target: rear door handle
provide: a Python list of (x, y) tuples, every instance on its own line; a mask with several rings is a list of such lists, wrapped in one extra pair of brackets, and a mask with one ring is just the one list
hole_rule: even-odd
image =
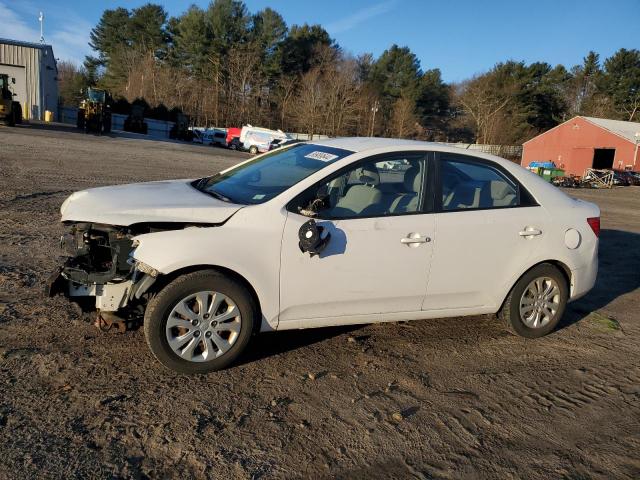
[(409, 246), (418, 246), (418, 244), (429, 243), (432, 239), (429, 237), (423, 237), (418, 233), (410, 233), (407, 237), (401, 238), (400, 242)]
[(542, 231), (538, 229), (531, 227), (526, 227), (524, 230), (519, 232), (520, 237), (530, 237), (537, 236), (542, 234)]

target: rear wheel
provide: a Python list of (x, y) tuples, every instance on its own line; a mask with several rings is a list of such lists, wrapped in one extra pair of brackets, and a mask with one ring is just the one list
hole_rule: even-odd
[(555, 329), (562, 317), (568, 300), (568, 286), (565, 278), (558, 268), (550, 264), (542, 264), (533, 268), (519, 279), (512, 289), (504, 303), (499, 315), (514, 333), (527, 338), (536, 338), (546, 335)]
[(14, 120), (15, 118), (15, 124), (22, 124), (23, 119), (22, 114), (22, 108), (19, 102), (14, 102), (14, 107), (15, 115)]
[(178, 277), (161, 290), (148, 304), (145, 314), (144, 328), (146, 340), (154, 356), (165, 366), (180, 373), (193, 374), (206, 373), (222, 369), (232, 363), (244, 350), (250, 338), (257, 313), (257, 309), (250, 294), (244, 286), (214, 270), (203, 270)]
[(84, 129), (85, 127), (85, 114), (83, 109), (79, 109), (77, 113), (77, 128), (80, 129)]
[(254, 145), (255, 146), (251, 146), (249, 150), (250, 153), (255, 155), (256, 154), (258, 153), (258, 148)]

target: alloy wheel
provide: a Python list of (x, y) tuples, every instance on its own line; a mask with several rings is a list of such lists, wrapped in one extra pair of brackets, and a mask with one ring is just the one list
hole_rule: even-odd
[(527, 327), (536, 329), (543, 327), (553, 320), (557, 313), (560, 307), (561, 293), (559, 286), (555, 280), (549, 277), (539, 277), (530, 282), (523, 293), (519, 303), (519, 311), (521, 320)]
[(224, 355), (234, 344), (238, 339), (241, 327), (241, 317), (240, 310), (232, 299), (222, 293), (211, 291), (202, 291), (190, 295), (179, 301), (170, 312), (166, 324), (166, 339), (171, 349), (178, 357), (191, 362), (206, 362)]

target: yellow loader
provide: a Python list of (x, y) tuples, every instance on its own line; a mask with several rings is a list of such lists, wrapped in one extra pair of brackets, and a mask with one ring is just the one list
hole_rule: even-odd
[[(22, 109), (20, 103), (12, 99), (17, 95), (9, 87), (9, 76), (6, 74), (0, 74), (0, 119), (4, 120), (10, 127), (22, 123)], [(15, 85), (15, 78), (11, 78), (11, 83)]]

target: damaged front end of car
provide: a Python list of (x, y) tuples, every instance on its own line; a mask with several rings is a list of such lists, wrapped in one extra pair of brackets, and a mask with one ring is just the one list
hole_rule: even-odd
[(161, 275), (156, 269), (135, 259), (134, 255), (141, 242), (151, 234), (194, 228), (216, 227), (222, 225), (243, 206), (217, 199), (197, 189), (193, 180), (169, 180), (163, 181), (101, 187), (75, 192), (64, 201), (60, 210), (62, 223), (69, 229), (61, 238), (62, 258), (59, 267), (48, 280), (44, 290), (48, 296), (63, 294), (86, 310), (97, 310), (97, 326), (108, 327), (115, 321), (119, 330), (123, 322), (142, 318), (152, 286), (159, 287)]
[[(158, 275), (157, 271), (151, 267), (134, 261), (132, 254), (137, 244), (136, 235), (159, 230), (149, 226), (125, 227), (82, 222), (67, 223), (69, 231), (60, 238), (60, 245), (63, 253), (62, 264), (46, 283), (45, 292), (48, 296), (62, 294), (81, 305), (83, 309), (96, 308), (99, 326), (109, 326), (114, 322), (119, 322), (143, 313), (145, 300), (143, 296), (155, 282)], [(114, 313), (118, 311), (118, 318), (114, 318)], [(93, 296), (96, 302), (90, 302)]]

